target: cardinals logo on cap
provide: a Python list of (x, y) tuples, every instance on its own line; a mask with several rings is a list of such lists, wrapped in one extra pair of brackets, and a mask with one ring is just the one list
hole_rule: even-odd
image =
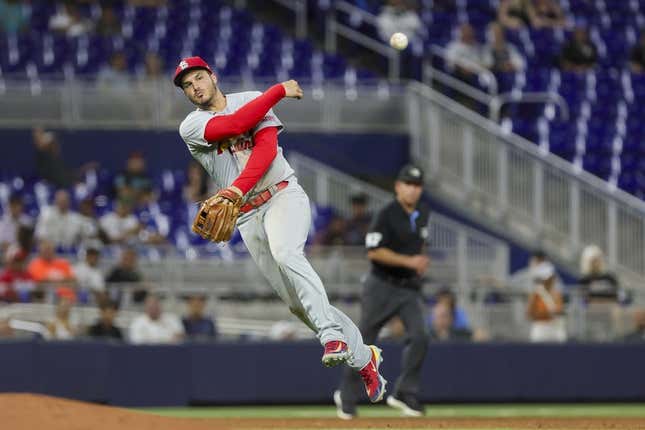
[(188, 63), (186, 61), (182, 60), (179, 64), (179, 67), (182, 69), (180, 70), (184, 70), (189, 67)]

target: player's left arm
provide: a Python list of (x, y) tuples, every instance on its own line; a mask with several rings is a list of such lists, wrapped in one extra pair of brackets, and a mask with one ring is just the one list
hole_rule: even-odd
[(277, 155), (277, 144), (278, 126), (270, 126), (262, 128), (256, 132), (253, 138), (255, 143), (248, 161), (246, 165), (232, 184), (232, 186), (240, 190), (243, 195), (253, 188), (266, 172)]

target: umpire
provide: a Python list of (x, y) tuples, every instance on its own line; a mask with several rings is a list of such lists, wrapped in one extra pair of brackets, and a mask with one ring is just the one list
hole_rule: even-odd
[[(396, 198), (376, 214), (365, 238), (368, 258), (371, 262), (371, 270), (363, 285), (360, 329), (366, 344), (374, 343), (382, 327), (393, 317), (398, 315), (405, 326), (407, 339), (402, 359), (402, 370), (391, 395), (387, 399), (387, 404), (402, 411), (406, 416), (422, 416), (425, 410), (418, 400), (420, 373), (427, 349), (428, 336), (425, 325), (421, 287), (421, 278), (428, 268), (430, 262), (425, 250), (428, 228), (429, 209), (419, 201), (422, 192), (423, 172), (418, 166), (406, 165), (400, 172), (395, 183)], [(340, 387), (333, 395), (339, 418), (350, 419), (355, 418), (360, 382), (349, 369), (345, 369)]]

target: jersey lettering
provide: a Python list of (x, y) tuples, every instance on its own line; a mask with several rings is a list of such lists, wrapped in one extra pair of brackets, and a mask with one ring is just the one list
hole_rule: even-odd
[(237, 140), (230, 148), (231, 152), (235, 153), (236, 152), (252, 149), (255, 145), (253, 139), (248, 137), (249, 136), (240, 136)]
[[(204, 131), (207, 123), (213, 116), (232, 114), (249, 101), (262, 94), (258, 92), (243, 92), (227, 94), (227, 106), (222, 112), (216, 112), (197, 110), (190, 113), (180, 126), (180, 134), (187, 145), (193, 157), (199, 161), (211, 177), (217, 188), (224, 188), (228, 186), (235, 180), (246, 165), (251, 155), (254, 145), (253, 135), (263, 128), (268, 127), (277, 127), (279, 131), (283, 128), (282, 124), (271, 109), (262, 121), (251, 130), (220, 142), (209, 143), (204, 138)], [(290, 177), (294, 173), (282, 153), (282, 148), (278, 147), (278, 153), (269, 168), (250, 193), (265, 189)]]

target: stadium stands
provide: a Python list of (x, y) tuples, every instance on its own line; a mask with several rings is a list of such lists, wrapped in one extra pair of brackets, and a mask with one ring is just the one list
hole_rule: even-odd
[[(527, 61), (527, 70), (514, 73), (496, 73), (500, 93), (512, 91), (519, 95), (525, 92), (555, 91), (566, 99), (572, 116), (569, 121), (562, 121), (554, 105), (544, 104), (530, 107), (512, 105), (505, 112), (511, 122), (512, 131), (605, 180), (641, 198), (645, 197), (645, 180), (635, 167), (642, 152), (643, 123), (645, 111), (636, 101), (645, 94), (645, 75), (631, 71), (629, 65), (630, 52), (645, 24), (645, 1), (561, 0), (560, 3), (571, 25), (563, 29), (525, 27), (517, 31), (506, 31), (507, 40), (518, 48)], [(496, 6), (500, 3), (496, 0), (456, 1), (442, 1), (422, 0), (420, 4), (419, 14), (425, 26), (420, 35), (425, 49), (408, 54), (416, 57), (406, 75), (421, 79), (420, 65), (423, 57), (427, 57), (433, 45), (447, 46), (460, 22), (468, 22), (473, 26), (481, 43), (486, 42), (486, 27), (497, 18)], [(588, 28), (591, 38), (598, 51), (598, 62), (595, 68), (586, 73), (563, 71), (558, 64), (561, 50), (571, 36), (573, 24)], [(369, 34), (374, 32), (373, 28), (365, 30), (366, 25), (363, 21), (340, 16), (342, 22)], [(350, 2), (375, 14), (379, 11), (367, 2), (355, 0)], [(326, 8), (330, 2), (309, 2), (313, 7)], [(446, 71), (441, 59), (434, 59), (433, 66)]]
[[(221, 76), (250, 76), (257, 78), (291, 77), (301, 80), (343, 79), (347, 70), (353, 71), (341, 57), (324, 53), (314, 48), (309, 40), (293, 40), (275, 26), (258, 22), (245, 10), (235, 9), (219, 0), (173, 0), (160, 7), (136, 7), (123, 2), (113, 2), (113, 9), (120, 25), (120, 31), (108, 36), (92, 30), (102, 15), (102, 10), (98, 3), (80, 5), (80, 14), (89, 24), (90, 31), (77, 35), (50, 30), (50, 20), (57, 12), (57, 2), (38, 0), (31, 3), (29, 31), (14, 33), (0, 33), (0, 76), (25, 75), (30, 78), (73, 77), (91, 78), (108, 64), (110, 56), (116, 52), (125, 52), (129, 72), (135, 75), (143, 74), (145, 52), (159, 53), (166, 73), (174, 68), (178, 58), (197, 53), (211, 63)], [(361, 75), (374, 75), (368, 70)]]

